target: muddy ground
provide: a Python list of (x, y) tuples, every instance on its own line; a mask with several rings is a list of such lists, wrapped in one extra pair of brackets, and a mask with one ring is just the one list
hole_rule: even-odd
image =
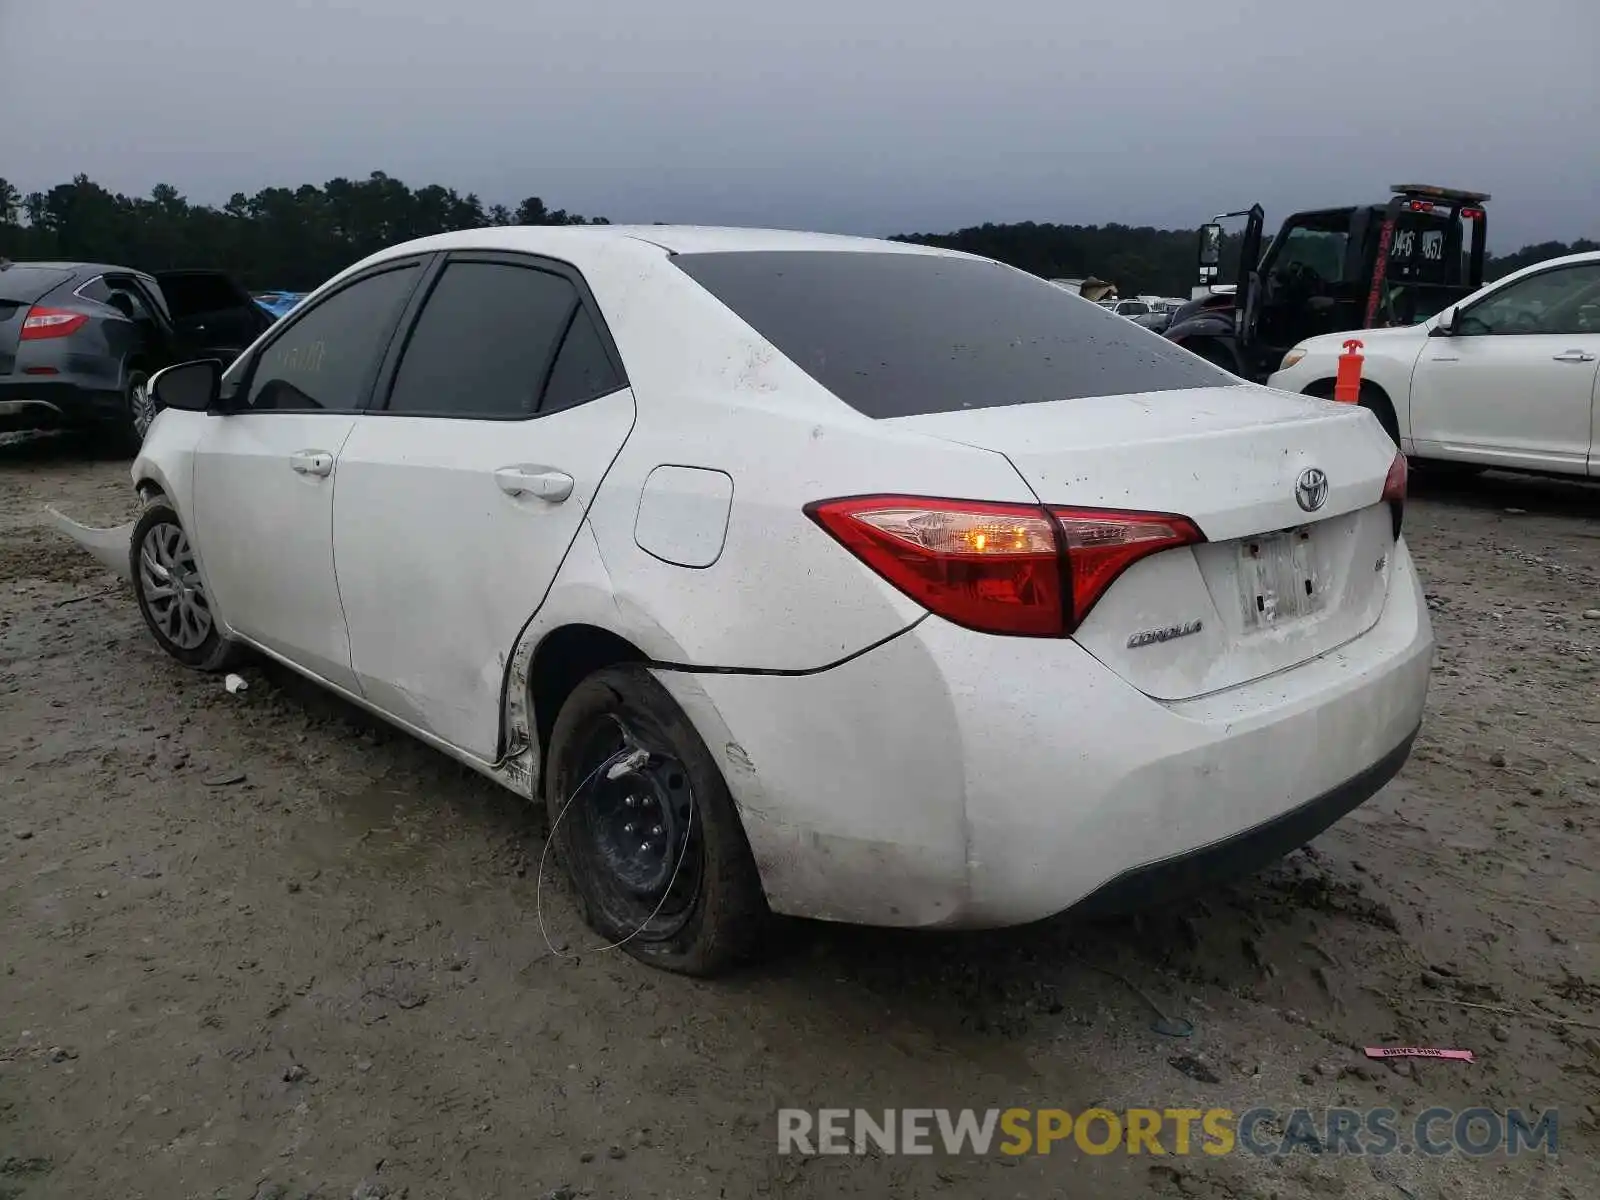
[[(1600, 618), (1599, 494), (1582, 486), (1492, 476), (1446, 491), (1419, 488), (1407, 525), (1431, 595), (1440, 648), (1427, 726), (1396, 783), (1279, 868), (1177, 911), (1104, 925), (1060, 920), (1000, 935), (918, 936), (794, 923), (778, 929), (766, 964), (716, 984), (665, 976), (593, 945), (560, 886), (538, 886), (542, 827), (528, 807), (430, 751), (273, 667), (249, 666), (243, 695), (167, 661), (145, 632), (128, 591), (41, 521), (44, 501), (110, 525), (130, 512), (126, 466), (51, 439), (0, 448), (0, 1197), (287, 1197), (985, 1197), (1572, 1197), (1600, 1196), (1600, 817)], [(1093, 1106), (1392, 1106), (1407, 1120), (1430, 1106), (1560, 1109), (1559, 1157), (1089, 1156), (1069, 1147), (1045, 1157), (777, 1157), (777, 1107)], [(1377, 1044), (1471, 1048), (1477, 1062), (1368, 1063), (1356, 1048)], [(1186, 1041), (1158, 1035), (1142, 995), (1195, 1027)]]

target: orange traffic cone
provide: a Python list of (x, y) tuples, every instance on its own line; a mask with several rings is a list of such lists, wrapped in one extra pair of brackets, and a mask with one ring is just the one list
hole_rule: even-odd
[(1337, 402), (1357, 404), (1359, 399), (1362, 369), (1364, 358), (1360, 352), (1364, 344), (1358, 339), (1351, 338), (1343, 342), (1345, 352), (1337, 361), (1337, 373), (1333, 397)]

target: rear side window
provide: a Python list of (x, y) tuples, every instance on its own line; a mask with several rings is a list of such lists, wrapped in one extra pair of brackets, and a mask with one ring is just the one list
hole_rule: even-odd
[(541, 412), (557, 411), (576, 406), (621, 388), (623, 383), (607, 352), (597, 327), (587, 310), (580, 307), (574, 314), (568, 331), (554, 364), (540, 407)]
[(404, 350), (387, 406), (394, 413), (490, 419), (519, 419), (533, 416), (551, 363), (580, 301), (575, 286), (559, 274), (505, 263), (467, 261), (448, 264), (429, 296)]
[(317, 302), (264, 349), (253, 372), (246, 405), (254, 410), (352, 411), (361, 407), (401, 312), (416, 285), (419, 272), (414, 264), (362, 278)]
[(868, 417), (884, 418), (1078, 398), (1236, 384), (1237, 380), (1126, 319), (1036, 277), (984, 260), (894, 252), (787, 251), (680, 254), (670, 260), (832, 393)]
[(0, 271), (0, 301), (18, 304), (30, 304), (41, 298), (44, 294), (73, 277), (73, 272), (60, 269), (14, 265)]

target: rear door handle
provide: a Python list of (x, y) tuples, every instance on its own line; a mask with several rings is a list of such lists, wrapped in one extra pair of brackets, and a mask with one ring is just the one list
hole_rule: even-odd
[(1596, 356), (1580, 350), (1569, 350), (1553, 356), (1554, 361), (1581, 363), (1595, 361)]
[(497, 486), (508, 495), (515, 497), (530, 495), (552, 503), (564, 502), (571, 494), (575, 483), (573, 476), (561, 471), (542, 467), (509, 466), (495, 470), (494, 475)]
[(332, 473), (334, 459), (331, 453), (319, 451), (306, 450), (294, 453), (290, 457), (291, 468), (298, 474), (325, 477)]

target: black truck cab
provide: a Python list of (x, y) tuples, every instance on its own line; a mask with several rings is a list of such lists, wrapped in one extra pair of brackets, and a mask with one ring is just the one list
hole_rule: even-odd
[(1164, 336), (1242, 377), (1262, 382), (1276, 369), (1285, 352), (1302, 339), (1319, 334), (1414, 323), (1428, 318), (1481, 287), (1486, 243), (1485, 194), (1417, 184), (1395, 185), (1387, 204), (1311, 210), (1290, 215), (1263, 253), (1264, 213), (1260, 206), (1220, 216), (1200, 229), (1199, 253), (1200, 281), (1212, 289), (1219, 281), (1223, 243), (1222, 220), (1245, 217), (1234, 288), (1208, 291), (1178, 310)]

